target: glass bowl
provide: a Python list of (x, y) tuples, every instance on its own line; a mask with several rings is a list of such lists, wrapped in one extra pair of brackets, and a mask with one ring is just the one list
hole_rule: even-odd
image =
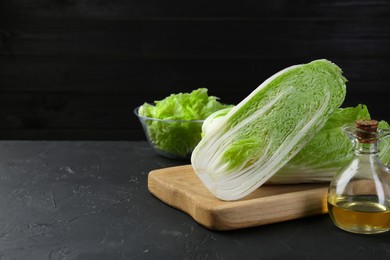
[(153, 147), (156, 152), (168, 158), (189, 161), (193, 150), (201, 139), (202, 125), (205, 120), (170, 120), (151, 118), (139, 115), (138, 111), (139, 107), (134, 110), (135, 115), (139, 118), (149, 144)]

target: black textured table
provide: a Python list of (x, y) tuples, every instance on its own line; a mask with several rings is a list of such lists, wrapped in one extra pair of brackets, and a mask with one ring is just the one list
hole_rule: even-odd
[(147, 189), (147, 175), (150, 170), (182, 164), (184, 163), (167, 159), (154, 153), (146, 142), (21, 141), (1, 141), (0, 146), (0, 259), (264, 259), (390, 259), (390, 232), (378, 235), (367, 236), (351, 234), (338, 229), (333, 225), (327, 215), (317, 216), (242, 230), (218, 232), (208, 230), (199, 225), (185, 214), (164, 204), (150, 194)]

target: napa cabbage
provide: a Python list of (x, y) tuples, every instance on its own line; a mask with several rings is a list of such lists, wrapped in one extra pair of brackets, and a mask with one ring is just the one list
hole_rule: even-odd
[(300, 152), (311, 139), (320, 131), (331, 116), (341, 106), (346, 94), (345, 79), (340, 68), (329, 60), (317, 60), (310, 63), (289, 67), (275, 74), (264, 82), (242, 101), (229, 111), (225, 110), (205, 121), (203, 128), (204, 136), (192, 153), (191, 161), (194, 171), (207, 188), (218, 198), (224, 200), (237, 200), (249, 194), (268, 180)]
[[(294, 157), (269, 180), (270, 183), (291, 183), (314, 182), (327, 182), (331, 181), (335, 174), (352, 160), (354, 155), (352, 142), (349, 138), (342, 130), (342, 126), (354, 124), (358, 120), (370, 119), (370, 115), (366, 106), (361, 104), (355, 107), (341, 108), (335, 111), (325, 125), (315, 137)], [(390, 160), (390, 141), (388, 137), (380, 143), (380, 158), (383, 164), (387, 165)], [(388, 123), (384, 121), (380, 121), (378, 127), (383, 130), (390, 129)]]
[[(330, 182), (336, 173), (352, 160), (353, 156), (353, 145), (350, 139), (342, 130), (343, 126), (353, 124), (359, 120), (367, 120), (371, 119), (369, 111), (366, 105), (360, 104), (355, 107), (340, 108), (334, 112), (325, 125), (315, 136), (312, 140), (307, 143), (300, 152), (296, 155), (283, 167), (266, 182), (269, 184), (283, 184), (317, 182)], [(216, 112), (209, 116), (205, 121), (202, 128), (202, 135), (206, 134), (219, 124), (224, 116), (232, 109), (230, 107)], [(390, 166), (390, 138), (384, 138), (379, 145), (379, 155), (381, 160), (384, 165)], [(390, 130), (390, 125), (385, 121), (380, 121), (377, 127), (381, 130)]]

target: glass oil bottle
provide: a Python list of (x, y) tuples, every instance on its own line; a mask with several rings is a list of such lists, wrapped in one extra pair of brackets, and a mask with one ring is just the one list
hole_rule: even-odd
[(335, 225), (340, 228), (347, 231), (360, 234), (373, 234), (385, 232), (390, 230), (390, 170), (387, 166), (383, 165), (378, 156), (379, 152), (378, 147), (380, 140), (390, 135), (390, 131), (382, 131), (377, 129), (378, 122), (374, 120), (364, 120), (356, 122), (355, 126), (347, 126), (342, 129), (349, 137), (353, 144), (353, 148), (354, 156), (350, 163), (336, 175), (331, 182), (328, 192), (328, 211), (331, 218)]

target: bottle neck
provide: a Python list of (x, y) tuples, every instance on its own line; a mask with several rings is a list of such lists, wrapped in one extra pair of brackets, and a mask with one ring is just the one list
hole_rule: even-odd
[(356, 140), (353, 148), (355, 152), (355, 153), (362, 154), (376, 154), (379, 152), (378, 143), (379, 142), (365, 143), (357, 141)]

